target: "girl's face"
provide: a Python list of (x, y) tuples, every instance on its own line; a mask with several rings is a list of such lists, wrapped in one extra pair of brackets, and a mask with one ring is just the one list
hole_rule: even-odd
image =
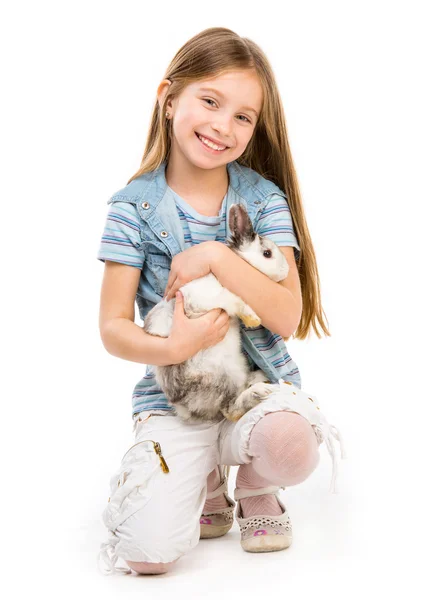
[[(262, 88), (254, 69), (228, 72), (213, 79), (199, 81), (188, 85), (178, 97), (170, 100), (167, 104), (167, 110), (171, 116), (173, 136), (171, 150), (171, 156), (176, 153), (183, 156), (194, 165), (204, 169), (216, 168), (239, 158), (245, 150), (254, 132), (262, 106), (263, 96)], [(211, 143), (216, 144), (215, 148), (211, 147)]]

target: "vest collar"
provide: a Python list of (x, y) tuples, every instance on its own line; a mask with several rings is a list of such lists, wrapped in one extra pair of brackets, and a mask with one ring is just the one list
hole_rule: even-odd
[[(176, 206), (174, 202), (164, 200), (167, 186), (165, 175), (166, 161), (163, 161), (157, 169), (141, 175), (130, 183), (137, 183), (138, 190), (136, 203), (138, 211), (141, 217), (157, 235), (161, 236), (161, 240), (169, 250), (171, 257), (185, 249), (184, 236)], [(265, 204), (268, 190), (261, 185), (262, 178), (253, 170), (239, 165), (235, 160), (226, 165), (229, 178), (228, 195), (228, 206), (235, 204), (241, 204), (245, 207), (252, 222), (254, 223), (256, 216)], [(229, 226), (227, 221), (227, 233), (229, 230)]]

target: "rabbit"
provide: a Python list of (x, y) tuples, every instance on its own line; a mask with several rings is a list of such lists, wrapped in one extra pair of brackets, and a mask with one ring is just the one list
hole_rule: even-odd
[[(157, 380), (169, 402), (173, 405), (178, 416), (187, 423), (218, 422), (225, 418), (234, 422), (276, 390), (262, 370), (250, 371), (249, 364), (241, 349), (239, 317), (247, 327), (255, 327), (261, 324), (261, 320), (243, 300), (222, 286), (213, 274), (209, 274), (186, 283), (180, 289), (183, 295), (184, 309), (187, 318), (196, 318), (215, 308), (223, 308), (231, 318), (229, 328), (224, 339), (215, 345), (201, 351), (182, 363), (164, 366), (152, 366)], [(289, 266), (285, 257), (274, 242), (255, 233), (246, 209), (240, 204), (232, 204), (229, 210), (230, 239), (225, 244), (247, 262), (277, 282), (287, 278)], [(148, 312), (144, 321), (144, 330), (151, 335), (168, 337), (171, 331), (175, 302), (173, 298), (168, 301), (163, 299)]]

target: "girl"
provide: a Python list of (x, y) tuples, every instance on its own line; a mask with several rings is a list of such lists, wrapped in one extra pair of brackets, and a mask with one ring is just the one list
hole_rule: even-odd
[[(288, 548), (293, 534), (287, 510), (278, 495), (281, 486), (301, 484), (318, 465), (321, 434), (300, 404), (315, 401), (302, 392), (299, 372), (284, 343), (291, 335), (304, 340), (312, 326), (320, 339), (316, 318), (326, 336), (330, 334), (322, 319), (319, 279), (315, 255), (306, 222), (288, 141), (283, 110), (272, 69), (262, 50), (253, 42), (225, 28), (210, 28), (193, 37), (177, 52), (159, 85), (141, 168), (112, 198), (98, 258), (105, 262), (100, 311), (100, 334), (107, 352), (124, 359), (147, 364), (146, 374), (133, 390), (134, 445), (124, 455), (120, 467), (111, 480), (111, 495), (102, 518), (111, 535), (100, 554), (112, 572), (163, 573), (203, 537), (219, 537), (231, 529), (235, 503), (227, 494), (228, 465), (239, 465), (235, 494), (243, 549), (254, 553)], [(234, 424), (224, 419), (218, 424), (187, 425), (177, 418), (155, 381), (150, 365), (177, 364), (224, 339), (229, 326), (228, 314), (217, 308), (196, 319), (187, 319), (178, 290), (183, 284), (212, 272), (223, 286), (242, 298), (260, 317), (263, 325), (249, 330), (241, 323), (242, 349), (251, 367), (261, 368), (273, 383), (280, 381), (283, 392), (279, 400), (267, 398)], [(228, 233), (228, 210), (233, 203), (244, 203), (257, 234), (273, 239), (288, 260), (290, 271), (284, 282), (276, 283), (235, 254), (225, 244)], [(177, 298), (172, 330), (168, 338), (151, 336), (133, 322), (135, 299), (142, 319), (162, 297)], [(128, 563), (124, 568), (114, 566), (119, 556)]]

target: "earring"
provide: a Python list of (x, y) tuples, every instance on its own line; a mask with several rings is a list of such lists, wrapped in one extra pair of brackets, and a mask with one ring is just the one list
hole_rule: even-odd
[(170, 115), (170, 113), (168, 112), (165, 113), (166, 118), (168, 118)]

